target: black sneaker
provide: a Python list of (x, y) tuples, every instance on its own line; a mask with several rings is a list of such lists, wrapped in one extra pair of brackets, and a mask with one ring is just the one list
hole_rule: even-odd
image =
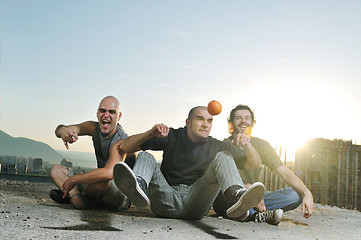
[(119, 208), (117, 209), (119, 210), (123, 210), (121, 211), (125, 210), (129, 210), (131, 206), (131, 203), (127, 197), (125, 195), (125, 198), (123, 202)]
[(255, 220), (255, 222), (259, 222), (261, 223), (265, 222), (274, 225), (278, 225), (281, 221), (283, 213), (283, 211), (282, 209), (279, 209), (275, 210), (268, 210), (264, 212), (260, 212), (256, 213)]
[(242, 222), (246, 220), (248, 218), (249, 214), (249, 210), (248, 209), (245, 213), (240, 216), (236, 218), (231, 218), (234, 220)]
[(51, 199), (54, 201), (58, 203), (69, 204), (70, 204), (70, 198), (71, 197), (67, 196), (64, 198), (62, 198), (64, 194), (63, 192), (57, 189), (52, 189), (49, 194)]
[[(114, 167), (113, 172), (114, 181), (119, 190), (125, 195), (126, 195), (131, 202), (137, 207), (142, 208), (146, 207), (151, 204), (150, 203), (149, 199), (145, 193), (145, 189), (143, 190), (138, 182), (136, 177), (133, 172), (129, 167), (128, 165), (122, 162), (118, 162)], [(147, 186), (141, 186), (144, 188)], [(142, 182), (141, 185), (143, 185)]]
[(245, 215), (248, 211), (250, 209), (254, 207), (259, 203), (260, 203), (264, 196), (264, 193), (265, 189), (263, 184), (259, 182), (255, 182), (257, 183), (252, 184), (249, 188), (245, 189), (242, 188), (237, 190), (233, 193), (233, 199), (229, 202), (231, 202), (231, 206), (227, 209), (226, 213), (227, 217), (233, 219), (237, 219)]

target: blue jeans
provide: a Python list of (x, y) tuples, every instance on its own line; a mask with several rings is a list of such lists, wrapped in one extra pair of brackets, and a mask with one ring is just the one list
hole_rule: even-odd
[[(296, 208), (301, 204), (303, 199), (301, 195), (300, 195), (292, 188), (284, 188), (286, 189), (281, 189), (273, 191), (266, 191), (264, 195), (264, 200), (267, 211), (268, 210), (282, 209), (283, 211), (287, 211), (292, 210)], [(217, 197), (213, 204), (213, 209), (217, 214), (222, 216), (226, 216), (226, 211), (228, 207), (228, 203), (221, 193)], [(258, 212), (256, 209), (250, 209), (250, 214), (248, 218), (250, 219), (252, 215)]]
[[(292, 210), (298, 207), (302, 202), (303, 198), (292, 188), (284, 188), (286, 189), (281, 189), (273, 191), (266, 191), (264, 195), (264, 202), (267, 210), (270, 210), (281, 209), (286, 212), (287, 211)], [(251, 216), (258, 211), (254, 209), (250, 209), (250, 216)]]

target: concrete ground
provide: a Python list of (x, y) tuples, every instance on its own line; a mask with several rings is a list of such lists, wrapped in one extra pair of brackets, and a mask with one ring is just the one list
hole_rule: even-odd
[(48, 193), (55, 185), (48, 183), (36, 183), (20, 181), (13, 181), (0, 179), (0, 239), (139, 239), (276, 239), (361, 239), (361, 212), (354, 210), (348, 210), (316, 204), (314, 215), (309, 219), (303, 219), (299, 209), (284, 213), (282, 221), (278, 226), (250, 222), (242, 223), (216, 217), (212, 212), (200, 220), (196, 221), (189, 221), (173, 219), (158, 218), (149, 210), (139, 210), (132, 208), (127, 211), (88, 210), (84, 211), (74, 210), (71, 205), (55, 203), (50, 199)]

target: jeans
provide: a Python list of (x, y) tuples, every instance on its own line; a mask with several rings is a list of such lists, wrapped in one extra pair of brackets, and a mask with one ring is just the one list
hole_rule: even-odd
[[(267, 210), (270, 210), (281, 209), (286, 212), (287, 211), (292, 210), (298, 207), (302, 202), (303, 198), (292, 188), (284, 188), (286, 189), (281, 189), (273, 191), (266, 191), (264, 195), (264, 202)], [(252, 216), (258, 210), (252, 209), (250, 211), (250, 216)]]
[(148, 186), (146, 193), (150, 200), (151, 204), (151, 210), (157, 215), (163, 217), (185, 219), (199, 219), (206, 215), (211, 207), (214, 200), (219, 192), (223, 192), (231, 186), (244, 186), (232, 156), (222, 152), (217, 153), (214, 159), (209, 165), (203, 175), (191, 185), (187, 185), (181, 184), (170, 186), (160, 170), (153, 156), (146, 152), (139, 153), (133, 169), (135, 175), (144, 179)]
[[(268, 210), (282, 209), (283, 211), (287, 211), (292, 210), (296, 208), (301, 204), (303, 199), (302, 196), (297, 193), (293, 188), (284, 188), (286, 189), (281, 189), (273, 191), (266, 191), (264, 195), (264, 200), (267, 211)], [(228, 203), (221, 193), (217, 197), (213, 204), (213, 208), (216, 213), (222, 216), (226, 217), (226, 211), (228, 207)], [(248, 218), (251, 218), (252, 215), (258, 212), (258, 211), (254, 209), (250, 209), (250, 214)]]

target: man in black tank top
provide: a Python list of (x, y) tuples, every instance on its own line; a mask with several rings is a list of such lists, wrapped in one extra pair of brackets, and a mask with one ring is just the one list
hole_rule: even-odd
[[(67, 125), (60, 125), (56, 128), (55, 133), (57, 137), (62, 139), (66, 148), (69, 149), (69, 145), (77, 141), (79, 136), (92, 136), (93, 144), (96, 156), (98, 168), (86, 173), (74, 175), (73, 170), (62, 165), (54, 165), (50, 172), (50, 176), (59, 189), (52, 189), (49, 196), (55, 201), (59, 203), (70, 203), (77, 209), (85, 209), (97, 207), (104, 207), (112, 209), (123, 208), (129, 208), (129, 202), (125, 201), (125, 197), (116, 187), (113, 180), (113, 168), (116, 163), (123, 160), (127, 157), (124, 154), (117, 159), (108, 160), (111, 147), (114, 142), (128, 137), (118, 122), (122, 115), (120, 108), (118, 99), (112, 96), (108, 96), (102, 99), (97, 110), (97, 117), (98, 121), (87, 121), (79, 124)], [(126, 161), (131, 167), (134, 163), (134, 156), (129, 156)]]

